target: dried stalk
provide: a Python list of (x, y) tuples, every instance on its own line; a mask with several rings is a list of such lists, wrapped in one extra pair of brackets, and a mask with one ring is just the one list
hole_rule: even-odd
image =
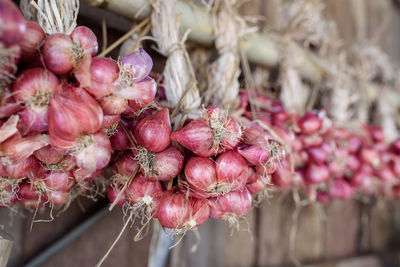
[(237, 106), (239, 87), (238, 79), (240, 74), (239, 63), (238, 45), (239, 33), (241, 26), (243, 26), (242, 20), (233, 8), (237, 1), (235, 0), (222, 0), (214, 17), (214, 29), (216, 38), (215, 43), (219, 56), (217, 60), (211, 64), (208, 73), (208, 89), (205, 95), (205, 102), (213, 105), (217, 105), (227, 110), (233, 109)]
[(47, 34), (61, 33), (70, 34), (74, 30), (77, 25), (76, 22), (78, 14), (79, 8), (79, 0), (39, 0), (35, 1), (25, 0), (21, 0), (20, 5), (23, 13), (26, 19), (35, 21), (39, 23), (39, 24)]
[[(182, 36), (180, 32), (180, 23), (176, 11), (176, 0), (166, 1), (156, 0), (152, 2), (153, 6), (153, 10), (151, 18), (153, 27), (152, 30), (153, 35), (157, 41), (158, 48), (161, 53), (168, 57), (163, 74), (165, 78), (164, 84), (166, 89), (166, 94), (168, 101), (169, 107), (175, 107), (179, 114), (174, 120), (176, 126), (184, 114), (190, 117), (196, 117), (200, 116), (199, 109), (201, 102), (200, 96), (197, 87), (193, 69), (192, 68), (189, 56), (184, 45), (188, 32)], [(174, 115), (178, 113), (174, 112)]]

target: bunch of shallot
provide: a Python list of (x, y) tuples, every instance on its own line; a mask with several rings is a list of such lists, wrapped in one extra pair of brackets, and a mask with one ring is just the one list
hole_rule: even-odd
[(152, 67), (152, 60), (142, 48), (116, 62), (110, 58), (96, 57), (98, 49), (97, 38), (91, 30), (84, 26), (77, 26), (70, 35), (61, 33), (46, 35), (38, 23), (25, 21), (17, 7), (10, 0), (0, 0), (0, 6), (0, 150), (0, 206), (8, 207), (17, 201), (32, 209), (37, 209), (48, 203), (52, 206), (61, 207), (69, 203), (72, 198), (91, 189), (90, 181), (101, 174), (109, 164), (114, 151), (124, 150), (130, 146), (129, 142), (120, 125), (120, 117), (122, 113), (133, 116), (153, 100), (156, 92), (156, 82), (148, 76)]
[(111, 179), (107, 191), (109, 200), (116, 205), (123, 206), (142, 219), (144, 225), (152, 218), (157, 218), (163, 227), (172, 229), (174, 233), (184, 233), (202, 224), (209, 218), (224, 219), (234, 226), (238, 226), (238, 219), (247, 213), (252, 205), (252, 196), (264, 195), (270, 185), (270, 176), (276, 169), (283, 157), (282, 147), (266, 131), (255, 128), (244, 128), (233, 118), (217, 107), (212, 106), (204, 108), (202, 118), (185, 121), (176, 131), (172, 132), (170, 120), (170, 110), (154, 102), (135, 114), (122, 114), (123, 127), (127, 130), (125, 137), (131, 145), (126, 150), (115, 155), (116, 160), (113, 165), (114, 175)]
[(250, 123), (255, 127), (271, 129), (287, 146), (290, 153), (284, 157), (276, 171), (272, 176), (272, 183), (275, 187), (285, 190), (295, 188), (304, 188), (310, 199), (325, 202), (331, 199), (339, 199), (346, 200), (357, 194), (376, 194), (386, 197), (400, 197), (400, 138), (391, 144), (385, 144), (382, 127), (370, 125), (362, 125), (356, 129), (341, 127), (334, 127), (323, 111), (308, 111), (302, 117), (294, 113), (290, 114), (285, 111), (281, 102), (260, 94), (256, 98), (255, 103), (260, 109), (255, 119), (250, 111), (249, 98), (247, 93), (243, 92), (240, 96), (241, 102), (241, 110), (244, 116), (251, 120), (256, 119), (256, 123)]

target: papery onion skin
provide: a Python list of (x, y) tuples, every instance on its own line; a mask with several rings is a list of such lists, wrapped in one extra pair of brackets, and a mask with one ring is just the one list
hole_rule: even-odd
[(34, 154), (35, 157), (42, 162), (46, 164), (55, 164), (59, 162), (63, 159), (63, 154), (58, 152), (54, 148), (49, 145), (44, 147), (43, 147), (40, 149), (35, 151)]
[(177, 229), (182, 228), (183, 225), (188, 221), (190, 213), (190, 207), (186, 200), (186, 195), (179, 192), (175, 193), (169, 192), (165, 192), (161, 198), (157, 214), (157, 217), (162, 227), (166, 228)]
[(142, 173), (146, 178), (151, 179), (155, 179), (161, 181), (167, 181), (172, 178), (178, 175), (181, 171), (183, 167), (184, 163), (184, 155), (180, 151), (173, 147), (169, 147), (164, 150), (160, 152), (155, 153), (154, 162), (151, 173), (146, 175), (144, 170), (141, 168)]
[(145, 118), (141, 120), (138, 124), (134, 129), (133, 133), (136, 140), (138, 144), (146, 149), (151, 152), (160, 152), (167, 148), (170, 142), (171, 126), (169, 118), (169, 112), (167, 108), (164, 108), (156, 113)]
[(12, 116), (8, 118), (6, 122), (2, 122), (2, 124), (0, 127), (0, 143), (6, 140), (12, 136), (18, 133), (18, 129), (17, 127), (19, 120), (19, 116), (17, 115), (12, 115)]
[(14, 99), (13, 95), (9, 92), (7, 88), (6, 88), (0, 96), (0, 119), (2, 119), (8, 117), (12, 115), (24, 107)]
[(209, 157), (215, 155), (218, 149), (213, 147), (213, 138), (214, 138), (212, 130), (206, 122), (200, 119), (198, 119), (190, 122), (185, 126), (181, 129), (171, 134), (171, 139), (177, 142), (197, 155), (204, 157)]
[(157, 85), (153, 78), (146, 77), (146, 78), (136, 83), (132, 84), (128, 86), (120, 83), (114, 84), (112, 91), (116, 95), (126, 99), (130, 100), (129, 104), (133, 109), (137, 110), (152, 102), (154, 100), (157, 90)]
[(16, 163), (20, 161), (24, 160), (33, 154), (37, 150), (48, 145), (50, 141), (48, 135), (44, 135), (39, 134), (23, 137), (18, 134), (0, 144), (0, 154), (7, 157), (7, 160), (11, 161), (12, 163)]

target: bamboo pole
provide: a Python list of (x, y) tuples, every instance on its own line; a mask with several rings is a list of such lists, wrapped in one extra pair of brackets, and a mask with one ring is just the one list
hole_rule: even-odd
[[(200, 7), (192, 5), (186, 1), (178, 0), (176, 6), (177, 14), (179, 14), (183, 30), (191, 29), (188, 39), (198, 44), (205, 46), (210, 46), (214, 43), (213, 24), (211, 14), (204, 9)], [(241, 42), (241, 47), (243, 47), (249, 60), (254, 63), (271, 68), (278, 66), (280, 59), (279, 43), (267, 35), (258, 32), (249, 34)], [(149, 0), (82, 0), (87, 4), (105, 8), (113, 12), (133, 20), (142, 20), (151, 15), (151, 6)], [(323, 61), (309, 51), (303, 50), (303, 57), (299, 62), (298, 68), (301, 76), (307, 80), (314, 82), (318, 82), (325, 74), (327, 68)]]

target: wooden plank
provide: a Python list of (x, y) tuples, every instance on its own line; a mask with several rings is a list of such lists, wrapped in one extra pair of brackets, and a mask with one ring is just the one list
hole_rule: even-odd
[[(198, 230), (199, 232), (200, 240), (199, 241), (193, 232), (189, 232), (177, 247), (173, 248), (171, 258), (169, 265), (174, 267), (185, 266), (208, 267), (208, 266), (219, 267), (226, 266), (224, 253), (226, 244), (227, 227), (225, 221), (209, 219), (206, 223), (200, 226)], [(197, 245), (197, 250), (193, 252), (192, 249), (194, 245)]]
[(228, 233), (226, 237), (226, 246), (224, 255), (226, 259), (225, 266), (250, 266), (254, 264), (255, 246), (256, 246), (255, 239), (254, 235), (258, 235), (255, 231), (255, 208), (250, 213), (245, 216), (245, 221), (241, 222), (240, 231), (232, 230), (228, 229)]
[(4, 231), (0, 230), (0, 266), (6, 266), (8, 262), (9, 257), (14, 243), (14, 241), (13, 237)]
[(396, 237), (395, 233), (394, 206), (392, 202), (386, 200), (378, 199), (376, 203), (372, 208), (370, 221), (371, 221), (371, 245), (370, 249), (373, 251), (383, 251), (387, 249), (391, 248), (392, 239)]
[(260, 211), (261, 213), (259, 223), (261, 225), (258, 246), (259, 252), (257, 253), (258, 257), (257, 262), (257, 266), (266, 266), (282, 264), (288, 258), (289, 238), (289, 234), (291, 222), (291, 215), (293, 211), (293, 207), (284, 203), (291, 203), (291, 195), (282, 193), (275, 196), (270, 200), (270, 203), (264, 202), (260, 207)]
[(360, 225), (360, 208), (358, 203), (352, 199), (348, 201), (334, 201), (328, 204), (326, 208), (327, 221), (326, 222), (326, 258), (331, 259), (353, 255), (358, 251), (358, 237)]
[[(43, 264), (43, 267), (49, 267), (53, 266), (62, 267), (67, 267), (71, 266), (71, 259), (80, 266), (94, 266), (100, 260), (117, 236), (122, 228), (123, 224), (123, 215), (120, 208), (115, 208), (112, 212), (84, 234), (68, 246), (61, 252), (50, 259), (47, 263)], [(136, 233), (136, 228), (141, 226), (136, 223), (133, 228), (128, 228), (103, 264), (103, 266), (133, 266), (147, 266), (147, 255), (151, 236), (151, 232), (142, 240), (134, 243), (133, 238)]]

